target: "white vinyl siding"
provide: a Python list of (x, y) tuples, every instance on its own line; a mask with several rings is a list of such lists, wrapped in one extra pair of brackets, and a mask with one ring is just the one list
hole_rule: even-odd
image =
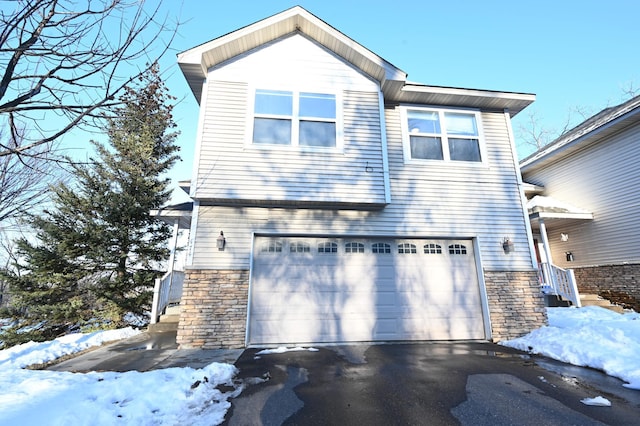
[[(302, 36), (293, 36), (269, 44), (209, 71), (202, 136), (195, 194), (200, 203), (192, 266), (200, 268), (249, 269), (252, 233), (311, 235), (413, 237), (427, 238), (436, 236), (464, 240), (477, 239), (482, 267), (489, 270), (531, 270), (532, 262), (524, 213), (507, 121), (508, 115), (501, 112), (479, 113), (485, 149), (482, 163), (460, 162), (443, 164), (405, 163), (403, 156), (402, 122), (399, 105), (384, 107), (384, 124), (380, 120), (382, 98), (378, 86), (334, 55)], [(296, 86), (296, 90), (318, 92), (341, 92), (344, 130), (344, 148), (342, 153), (283, 150), (249, 149), (246, 145), (251, 109), (248, 103), (251, 87), (281, 87), (287, 85)], [(217, 251), (215, 243), (221, 229), (227, 240), (225, 251)], [(514, 252), (505, 255), (501, 243), (506, 236), (514, 243)], [(382, 128), (386, 130), (388, 170), (384, 163)], [(237, 202), (256, 207), (210, 206)], [(333, 210), (322, 209), (311, 203), (324, 203)], [(389, 183), (390, 194), (385, 194), (385, 180)], [(369, 205), (376, 206), (367, 210), (356, 210)]]
[[(376, 84), (316, 44), (301, 36), (293, 36), (275, 42), (209, 72), (205, 104), (207, 109), (202, 130), (195, 195), (200, 200), (227, 204), (278, 205), (298, 206), (307, 203), (340, 206), (352, 205), (382, 207), (386, 201), (379, 100), (379, 89)], [(288, 86), (305, 93), (336, 93), (336, 109), (342, 123), (338, 128), (338, 137), (341, 141), (341, 149), (329, 149), (317, 147), (276, 147), (282, 149), (267, 149), (263, 146), (251, 146), (253, 111), (249, 101), (255, 88), (276, 88)], [(261, 69), (258, 78), (252, 78), (256, 69)]]
[[(546, 223), (554, 263), (565, 268), (585, 266), (640, 262), (640, 233), (638, 225), (640, 221), (640, 173), (638, 173), (638, 160), (640, 156), (640, 126), (635, 126), (614, 134), (596, 144), (576, 152), (556, 163), (523, 175), (525, 181), (542, 185), (545, 189), (545, 194), (593, 213), (594, 219), (590, 221), (578, 221), (557, 226), (551, 220)], [(574, 262), (567, 262), (565, 254), (569, 250), (574, 256)], [(560, 233), (568, 234), (568, 241), (561, 241)]]

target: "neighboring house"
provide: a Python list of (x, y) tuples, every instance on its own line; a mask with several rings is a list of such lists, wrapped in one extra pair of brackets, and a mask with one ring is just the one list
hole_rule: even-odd
[(539, 252), (544, 261), (574, 270), (579, 292), (602, 294), (606, 290), (629, 295), (640, 301), (640, 190), (640, 170), (638, 160), (640, 153), (640, 96), (616, 106), (608, 108), (595, 115), (530, 156), (521, 161), (520, 166), (524, 181), (538, 187), (530, 192), (530, 214), (534, 236), (539, 242)]
[(298, 6), (178, 54), (178, 63), (200, 105), (193, 175), (187, 189), (193, 201), (189, 249), (177, 338), (180, 346), (209, 348), (283, 344), (429, 340), (496, 340), (521, 336), (546, 322), (510, 120), (536, 99), (534, 95), (425, 85), (406, 81), (407, 74)]

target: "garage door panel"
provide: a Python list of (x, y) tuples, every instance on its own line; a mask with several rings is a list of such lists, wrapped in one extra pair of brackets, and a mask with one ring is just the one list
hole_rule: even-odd
[[(250, 317), (248, 334), (250, 344), (343, 342), (354, 341), (484, 339), (483, 314), (471, 241), (436, 240), (362, 239), (353, 244), (346, 238), (301, 238), (309, 248), (309, 253), (293, 253), (286, 237), (256, 237), (252, 275)], [(333, 243), (337, 251), (330, 253), (319, 253), (318, 247), (330, 247)], [(262, 252), (260, 247), (276, 247), (279, 243), (281, 252)], [(387, 251), (372, 251), (387, 244)]]

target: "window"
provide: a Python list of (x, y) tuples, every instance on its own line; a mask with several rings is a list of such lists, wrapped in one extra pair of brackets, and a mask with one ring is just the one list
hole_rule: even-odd
[(467, 251), (466, 246), (459, 244), (452, 244), (448, 246), (449, 252), (449, 254), (462, 255), (466, 255)]
[(333, 242), (323, 242), (318, 244), (318, 253), (337, 253), (337, 243)]
[(442, 252), (441, 246), (437, 244), (429, 243), (431, 244), (425, 244), (423, 248), (425, 254), (441, 254)]
[(346, 244), (345, 242), (345, 253), (364, 253), (364, 244), (360, 243), (351, 242), (347, 242)]
[(372, 253), (377, 254), (390, 254), (391, 252), (391, 248), (390, 244), (384, 243), (373, 243), (372, 246)]
[(475, 112), (426, 109), (409, 109), (405, 110), (405, 154), (407, 159), (448, 161), (482, 162), (480, 130), (478, 125), (480, 115)]
[(266, 252), (272, 253), (277, 252), (282, 252), (282, 242), (278, 241), (270, 241), (263, 243), (263, 244), (261, 248), (261, 252), (267, 253)]
[(398, 244), (398, 253), (401, 254), (416, 254), (417, 250), (416, 245), (408, 243), (400, 243), (402, 244)]
[(337, 108), (336, 95), (319, 93), (267, 90), (257, 89), (255, 94), (252, 143), (256, 145), (278, 145), (332, 148), (337, 147), (338, 131)]
[(309, 253), (310, 251), (310, 246), (308, 243), (302, 242), (291, 242), (290, 245), (290, 252), (293, 253)]

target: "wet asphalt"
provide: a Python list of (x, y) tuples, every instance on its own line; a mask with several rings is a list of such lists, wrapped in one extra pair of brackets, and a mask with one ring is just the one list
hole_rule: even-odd
[[(221, 350), (177, 349), (174, 331), (142, 334), (86, 353), (48, 368), (59, 371), (144, 371), (173, 367), (201, 368), (212, 362), (234, 363), (239, 369), (237, 385), (245, 387), (240, 396), (232, 400), (224, 425), (489, 425), (640, 425), (640, 391), (623, 388), (623, 382), (595, 370), (573, 366), (486, 342), (444, 342), (316, 347), (317, 351), (297, 351), (259, 355), (260, 349)], [(613, 403), (611, 407), (588, 406), (579, 401), (601, 395)]]

